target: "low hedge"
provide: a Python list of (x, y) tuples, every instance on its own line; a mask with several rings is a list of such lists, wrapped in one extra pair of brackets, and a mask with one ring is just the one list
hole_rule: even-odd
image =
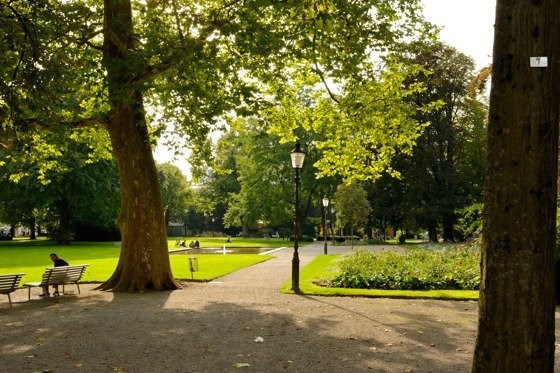
[(405, 254), (392, 251), (371, 252), (364, 249), (358, 249), (344, 255), (337, 261), (338, 273), (329, 283), (329, 287), (402, 290), (426, 290), (449, 289), (478, 290), (480, 283), (480, 249), (476, 246), (457, 245), (441, 247), (437, 246), (409, 249)]

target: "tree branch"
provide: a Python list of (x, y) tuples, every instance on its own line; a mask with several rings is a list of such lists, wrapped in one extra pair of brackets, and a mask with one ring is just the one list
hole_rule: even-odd
[(327, 91), (327, 92), (331, 98), (335, 103), (339, 103), (339, 101), (330, 89), (325, 79), (324, 74), (319, 67), (317, 60), (316, 49), (316, 32), (314, 32), (313, 36), (312, 47), (313, 59), (315, 68), (314, 70), (320, 78)]
[(135, 80), (135, 82), (142, 82), (147, 80), (161, 75), (177, 65), (177, 61), (173, 60), (169, 60), (161, 63), (157, 65), (153, 65), (149, 66), (145, 69), (143, 73), (139, 74)]
[(182, 29), (179, 18), (176, 1), (174, 0), (172, 0), (173, 12), (175, 19), (178, 32), (178, 34), (181, 40), (184, 40), (184, 37)]
[(5, 6), (9, 8), (16, 17), (21, 25), (23, 29), (26, 36), (27, 37), (31, 40), (31, 42), (35, 47), (35, 40), (26, 24), (26, 20), (9, 4), (5, 4)]
[(103, 33), (104, 29), (100, 29), (95, 31), (94, 31), (87, 35), (85, 35), (80, 38), (73, 40), (75, 41), (77, 45), (84, 45), (84, 44), (96, 50), (102, 51), (103, 50), (102, 46), (100, 46), (93, 44), (90, 40)]
[[(69, 122), (57, 122), (57, 125), (66, 127), (71, 128), (85, 128), (90, 127), (101, 126), (106, 127), (108, 123), (104, 120), (100, 119), (85, 118), (87, 119), (80, 119), (75, 121)], [(47, 129), (52, 127), (52, 124), (43, 122), (35, 118), (30, 118), (22, 121), (21, 122), (33, 127), (47, 128)]]

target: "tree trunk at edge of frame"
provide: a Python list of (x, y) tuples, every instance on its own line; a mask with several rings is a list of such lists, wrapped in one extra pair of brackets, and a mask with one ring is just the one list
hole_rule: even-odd
[[(552, 372), (554, 368), (555, 331), (554, 264), (557, 181), (559, 100), (560, 42), (560, 2), (498, 0), (497, 5), (488, 136), (487, 164), (485, 185), (482, 257), (482, 278), (480, 291), (478, 332), (472, 368), (472, 372)], [(530, 67), (530, 57), (542, 57), (548, 57), (548, 67)]]

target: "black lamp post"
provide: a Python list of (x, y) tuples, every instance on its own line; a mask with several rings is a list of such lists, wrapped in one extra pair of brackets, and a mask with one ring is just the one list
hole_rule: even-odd
[(329, 203), (329, 199), (325, 196), (322, 200), (323, 209), (324, 213), (323, 216), (323, 223), (324, 243), (324, 253), (326, 256), (327, 252), (327, 231), (326, 227), (327, 219), (327, 212)]
[(335, 233), (334, 229), (335, 225), (335, 210), (334, 206), (331, 206), (331, 224), (332, 242), (333, 240), (332, 244), (335, 245)]
[(292, 263), (292, 289), (295, 293), (300, 291), (299, 284), (299, 267), (298, 244), (298, 239), (300, 228), (299, 205), (299, 196), (300, 174), (300, 170), (302, 169), (306, 153), (301, 150), (301, 145), (298, 138), (296, 141), (295, 149), (290, 154), (292, 165), (295, 171), (295, 224), (294, 247), (294, 253)]

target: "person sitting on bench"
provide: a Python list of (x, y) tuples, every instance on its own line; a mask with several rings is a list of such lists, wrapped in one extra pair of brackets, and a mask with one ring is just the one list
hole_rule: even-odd
[[(54, 263), (54, 267), (69, 266), (68, 262), (67, 262), (63, 259), (58, 257), (58, 255), (54, 253), (50, 253), (50, 258), (53, 262)], [(39, 295), (39, 296), (43, 298), (47, 298), (50, 296), (48, 288), (48, 285), (44, 285), (46, 286), (43, 286), (43, 293)], [(53, 295), (55, 297), (59, 296), (58, 285), (59, 284), (54, 284), (53, 286), (54, 290)]]

